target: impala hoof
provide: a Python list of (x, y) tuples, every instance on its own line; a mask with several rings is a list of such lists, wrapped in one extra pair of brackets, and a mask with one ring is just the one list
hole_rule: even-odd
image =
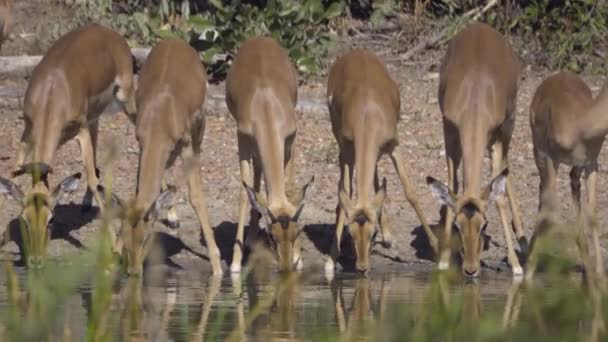
[(216, 269), (212, 269), (214, 270), (212, 272), (213, 276), (221, 277), (223, 275), (223, 271), (221, 267), (220, 267)]
[(512, 268), (513, 276), (516, 277), (522, 277), (524, 274), (523, 268), (521, 266), (517, 266)]
[(328, 282), (330, 282), (334, 279), (335, 275), (335, 265), (333, 261), (334, 260), (329, 259), (325, 264), (325, 277)]
[(382, 247), (386, 248), (387, 249), (391, 249), (393, 245), (393, 241), (392, 234), (391, 234), (388, 232), (382, 232), (382, 239), (380, 243)]
[(242, 268), (240, 264), (241, 263), (232, 263), (230, 269), (231, 273), (240, 273)]
[(300, 257), (295, 264), (294, 269), (297, 271), (301, 271), (303, 268), (303, 261), (301, 257)]
[(449, 269), (449, 262), (444, 261), (440, 261), (438, 264), (438, 269), (442, 271), (445, 271)]
[(331, 258), (327, 260), (325, 264), (325, 273), (332, 273), (332, 275), (335, 271), (335, 264), (334, 262)]
[(391, 249), (393, 246), (392, 240), (382, 240), (380, 244), (381, 244), (381, 246), (387, 249)]

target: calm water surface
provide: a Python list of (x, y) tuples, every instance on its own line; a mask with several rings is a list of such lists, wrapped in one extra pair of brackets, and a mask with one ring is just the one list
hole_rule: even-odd
[[(328, 281), (323, 276), (305, 273), (288, 276), (269, 273), (232, 279), (229, 275), (217, 278), (182, 272), (152, 280), (123, 279), (114, 287), (111, 308), (107, 321), (116, 341), (134, 339), (152, 341), (249, 340), (254, 341), (319, 339), (326, 335), (345, 334), (382, 318), (390, 305), (404, 304), (413, 308), (425, 306), (434, 288), (445, 301), (456, 295), (462, 302), (463, 318), (475, 320), (486, 310), (502, 311), (504, 322), (515, 319), (522, 304), (521, 286), (513, 282), (509, 274), (499, 275), (493, 274), (485, 275), (476, 281), (439, 282), (439, 287), (431, 287), (431, 273), (403, 273), (373, 274), (368, 278), (345, 274), (337, 274), (335, 279)], [(92, 289), (82, 284), (63, 306), (71, 336), (76, 341), (83, 340), (91, 313)], [(0, 310), (7, 310), (6, 278), (0, 278), (2, 282), (0, 293)], [(24, 275), (21, 271), (18, 276), (23, 279)]]

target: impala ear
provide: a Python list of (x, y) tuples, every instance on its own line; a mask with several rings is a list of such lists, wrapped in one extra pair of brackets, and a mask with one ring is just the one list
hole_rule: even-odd
[(52, 196), (56, 197), (63, 194), (70, 194), (74, 192), (78, 189), (80, 178), (81, 180), (82, 174), (79, 172), (67, 177), (59, 183), (53, 191)]
[(10, 180), (2, 177), (0, 177), (0, 194), (10, 198), (15, 201), (21, 203), (23, 199), (24, 195), (18, 186)]
[(313, 188), (314, 177), (315, 179), (314, 174), (309, 181), (310, 182), (306, 183), (300, 192), (301, 193), (299, 197), (300, 197), (298, 207), (294, 216), (293, 215), (293, 220), (297, 222), (299, 218), (304, 206), (308, 201), (310, 197), (310, 195), (313, 191), (314, 187)]
[(506, 186), (507, 178), (509, 171), (507, 167), (503, 171), (490, 182), (484, 191), (482, 195), (482, 199), (487, 200), (486, 207), (490, 206), (500, 195), (504, 194), (506, 190)]
[(176, 189), (177, 188), (169, 186), (160, 194), (158, 196), (155, 200), (150, 206), (143, 217), (144, 221), (156, 220), (161, 212), (169, 209), (173, 203), (174, 198)]
[(268, 214), (270, 213), (268, 209), (267, 208), (267, 204), (265, 199), (263, 198), (258, 194), (256, 194), (254, 190), (244, 182), (243, 183), (243, 187), (244, 185), (251, 206), (262, 215)]
[[(110, 196), (110, 204), (112, 208), (124, 209), (125, 207), (124, 201), (117, 195), (115, 193), (111, 193)], [(106, 190), (105, 187), (100, 184), (97, 187), (97, 191), (100, 193), (102, 198), (106, 199), (108, 195)]]
[(455, 196), (451, 192), (446, 185), (432, 177), (428, 176), (426, 180), (427, 185), (429, 185), (432, 194), (435, 199), (442, 205), (446, 205), (455, 211)]

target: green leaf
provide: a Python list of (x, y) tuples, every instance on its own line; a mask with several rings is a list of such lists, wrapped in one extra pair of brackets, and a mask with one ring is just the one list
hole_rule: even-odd
[(328, 19), (332, 19), (339, 16), (343, 13), (345, 7), (343, 1), (338, 1), (340, 2), (335, 2), (330, 5), (325, 12), (325, 18)]
[(222, 4), (221, 0), (208, 0), (209, 5), (210, 4), (218, 10), (223, 11), (225, 11), (225, 9), (223, 5)]
[(221, 51), (221, 49), (217, 47), (214, 47), (202, 52), (200, 54), (202, 58), (205, 63), (211, 63), (213, 62), (213, 58)]
[(192, 28), (196, 33), (201, 33), (206, 30), (211, 28), (215, 25), (212, 24), (211, 20), (201, 15), (194, 15), (189, 18), (187, 22)]
[(296, 62), (298, 69), (299, 70), (306, 73), (311, 72), (316, 69), (315, 68), (316, 64), (315, 63), (315, 58), (311, 56), (306, 56), (308, 57), (303, 57), (297, 60)]
[(153, 32), (155, 36), (156, 36), (162, 39), (168, 38), (179, 37), (179, 35), (174, 32), (170, 30), (154, 30)]

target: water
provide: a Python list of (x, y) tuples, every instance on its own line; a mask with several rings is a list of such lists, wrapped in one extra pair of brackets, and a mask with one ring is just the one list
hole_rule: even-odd
[[(431, 283), (429, 273), (409, 273), (375, 274), (368, 278), (345, 274), (339, 274), (330, 282), (323, 277), (304, 273), (285, 276), (274, 273), (259, 275), (252, 274), (238, 279), (195, 276), (186, 272), (174, 272), (170, 275), (153, 280), (123, 279), (114, 287), (113, 291), (108, 324), (115, 340), (124, 340), (126, 336), (159, 341), (224, 340), (230, 337), (236, 340), (288, 340), (313, 338), (344, 333), (356, 326), (383, 319), (388, 305), (419, 305), (428, 300)], [(506, 277), (483, 278), (478, 281), (452, 284), (447, 287), (448, 292), (471, 292), (468, 305), (474, 308), (485, 305), (504, 306), (511, 285), (510, 278)], [(85, 283), (74, 293), (68, 296), (62, 309), (73, 340), (83, 340), (86, 333), (87, 320), (91, 317), (92, 288)], [(8, 306), (6, 292), (2, 290), (0, 308), (6, 310)], [(26, 275), (20, 271), (19, 277), (23, 284)], [(1, 286), (6, 289), (6, 279)]]
[[(339, 337), (349, 340), (409, 340), (414, 335), (419, 340), (444, 340), (434, 335), (442, 331), (455, 340), (460, 336), (468, 336), (470, 326), (479, 333), (488, 328), (492, 333), (520, 324), (529, 335), (531, 327), (543, 328), (548, 337), (552, 334), (546, 330), (554, 323), (580, 335), (580, 326), (587, 327), (581, 331), (586, 336), (598, 329), (577, 305), (571, 317), (561, 321), (555, 315), (568, 306), (554, 308), (574, 295), (574, 302), (585, 302), (578, 291), (580, 282), (574, 281), (567, 286), (560, 286), (559, 296), (543, 296), (556, 286), (539, 285), (540, 293), (527, 293), (521, 282), (514, 282), (508, 274), (487, 273), (475, 281), (465, 280), (456, 275), (441, 275), (429, 272), (387, 273), (376, 272), (367, 278), (352, 274), (338, 274), (331, 282), (315, 272), (282, 275), (266, 270), (232, 279), (229, 275), (217, 278), (191, 271), (161, 272), (145, 279), (121, 278), (108, 293), (111, 299), (101, 319), (96, 320), (93, 309), (95, 297), (91, 279), (84, 280), (57, 305), (59, 309), (39, 318), (32, 312), (45, 310), (39, 305), (26, 305), (16, 326), (25, 321), (35, 321), (34, 328), (50, 324), (54, 340), (84, 341), (92, 321), (98, 322), (96, 330), (109, 332), (107, 340), (167, 341), (240, 340), (257, 341), (329, 340)], [(7, 315), (16, 308), (9, 303), (6, 277), (0, 277), (0, 318), (5, 322)], [(17, 276), (22, 288), (28, 277), (25, 271), (19, 269)], [(52, 308), (52, 302), (43, 300), (38, 302)], [(6, 322), (3, 328), (5, 332), (13, 328)], [(29, 303), (37, 299), (29, 293)], [(600, 307), (600, 319), (605, 316)], [(49, 290), (52, 298), (55, 290)]]

